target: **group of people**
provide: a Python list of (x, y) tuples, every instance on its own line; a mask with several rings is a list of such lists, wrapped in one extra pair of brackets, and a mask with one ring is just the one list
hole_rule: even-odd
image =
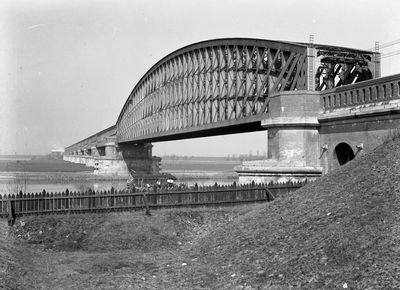
[[(355, 64), (356, 70), (354, 71), (355, 75), (351, 72), (354, 66), (345, 63), (341, 65), (341, 70), (338, 74), (340, 81), (340, 85), (344, 85), (351, 84), (355, 79), (355, 83), (371, 79), (373, 78), (372, 73), (366, 64)], [(330, 89), (335, 87), (335, 78), (334, 65), (331, 63), (325, 63), (318, 68), (315, 77), (315, 90)], [(322, 76), (322, 82), (320, 81)]]

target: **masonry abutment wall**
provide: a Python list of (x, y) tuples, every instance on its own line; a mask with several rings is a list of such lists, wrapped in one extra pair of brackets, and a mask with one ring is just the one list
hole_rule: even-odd
[(125, 145), (120, 145), (119, 148), (121, 155), (124, 160), (131, 175), (142, 174), (159, 174), (159, 165), (161, 158), (152, 156), (152, 149), (153, 145), (150, 143), (143, 143), (145, 144)]
[(321, 124), (320, 133), (321, 146), (326, 148), (321, 155), (320, 161), (323, 168), (323, 175), (342, 166), (339, 161), (335, 149), (339, 144), (344, 143), (348, 144), (354, 152), (355, 159), (379, 146), (387, 139), (391, 132), (400, 128), (400, 84), (399, 82), (400, 74), (390, 76), (361, 82), (327, 91), (321, 92), (319, 123)]
[(291, 91), (272, 95), (269, 105), (269, 117), (261, 122), (261, 125), (268, 130), (268, 160), (244, 162), (241, 166), (234, 167), (239, 175), (239, 183), (245, 183), (253, 181), (258, 182), (282, 182), (290, 180), (294, 180), (298, 181), (306, 179), (314, 179), (320, 176), (322, 172), (318, 157), (315, 153), (319, 150), (319, 124), (317, 119), (319, 111), (319, 92), (305, 91)]

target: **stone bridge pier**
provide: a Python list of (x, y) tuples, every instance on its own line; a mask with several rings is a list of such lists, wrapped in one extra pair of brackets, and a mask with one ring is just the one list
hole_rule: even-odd
[(235, 171), (239, 173), (239, 182), (242, 183), (258, 182), (267, 183), (271, 181), (278, 182), (285, 182), (290, 180), (297, 181), (304, 180), (305, 178), (313, 180), (321, 175), (322, 171), (319, 160), (319, 124), (318, 120), (319, 106), (319, 100), (320, 96), (318, 92), (310, 91), (290, 91), (272, 95), (270, 100), (269, 109), (270, 113), (268, 118), (261, 121), (261, 125), (268, 130), (268, 159), (259, 161), (249, 161), (235, 167)]
[(77, 163), (84, 164), (88, 167), (94, 167), (94, 174), (115, 175), (120, 175), (125, 177), (136, 176), (144, 176), (158, 174), (160, 173), (160, 165), (161, 157), (152, 156), (152, 149), (153, 145), (151, 143), (133, 144), (117, 144), (115, 135), (108, 135), (102, 132), (102, 136), (89, 142), (82, 142), (78, 143), (64, 153), (64, 160)]
[[(103, 150), (91, 151), (98, 156), (94, 156), (93, 160), (95, 167), (95, 172), (98, 174), (110, 174), (126, 176), (130, 176), (136, 174), (145, 175), (158, 174), (160, 165), (161, 158), (152, 156), (152, 149), (153, 145), (151, 143), (137, 144), (131, 144), (117, 145), (115, 137), (107, 137), (107, 139)], [(104, 152), (104, 155), (100, 154)]]

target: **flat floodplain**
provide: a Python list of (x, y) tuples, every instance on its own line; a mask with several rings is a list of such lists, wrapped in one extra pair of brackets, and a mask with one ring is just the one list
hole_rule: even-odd
[(24, 156), (20, 158), (17, 156), (13, 158), (4, 157), (0, 158), (0, 171), (7, 172), (93, 172), (93, 167), (87, 167), (83, 164), (79, 164), (66, 161), (59, 159), (34, 159), (36, 158), (29, 159), (28, 157)]
[(223, 160), (216, 158), (209, 157), (209, 158), (198, 159), (176, 160), (162, 160), (162, 169), (165, 171), (204, 171), (225, 172), (234, 172), (234, 167), (242, 163), (239, 161), (235, 161)]

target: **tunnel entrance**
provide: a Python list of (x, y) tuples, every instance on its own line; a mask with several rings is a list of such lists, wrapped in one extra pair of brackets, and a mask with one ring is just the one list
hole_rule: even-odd
[(343, 165), (352, 160), (355, 156), (353, 151), (351, 147), (346, 143), (341, 143), (336, 146), (335, 151), (336, 156), (340, 165)]

